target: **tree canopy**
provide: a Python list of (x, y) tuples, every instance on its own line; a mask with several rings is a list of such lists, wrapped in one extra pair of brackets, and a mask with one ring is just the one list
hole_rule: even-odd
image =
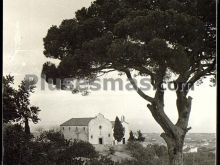
[(15, 97), (16, 91), (12, 86), (14, 82), (14, 77), (9, 75), (5, 77), (3, 76), (2, 82), (3, 84), (3, 122), (6, 123), (10, 121), (15, 121), (15, 119), (19, 117), (18, 113), (17, 112)]
[(29, 134), (30, 134), (29, 121), (30, 120), (34, 123), (36, 124), (39, 120), (38, 114), (40, 110), (38, 106), (31, 105), (30, 100), (30, 94), (34, 92), (35, 85), (31, 81), (24, 79), (18, 87), (16, 90), (13, 86), (14, 81), (14, 77), (10, 75), (6, 75), (8, 76), (3, 77), (3, 119), (4, 123), (13, 122), (17, 122), (24, 123), (25, 125), (25, 132)]
[(204, 76), (212, 73), (215, 69), (215, 33), (216, 29), (215, 16), (215, 0), (196, 1), (180, 0), (167, 0), (163, 1), (159, 0), (142, 0), (137, 2), (132, 0), (96, 0), (87, 8), (83, 8), (77, 11), (75, 18), (62, 21), (61, 26), (52, 26), (48, 31), (47, 35), (44, 39), (44, 53), (46, 57), (59, 59), (61, 63), (57, 66), (49, 62), (44, 64), (42, 73), (49, 78), (84, 78), (86, 77), (91, 78), (96, 76), (100, 73), (105, 73), (106, 69), (112, 71), (116, 70), (126, 72), (129, 77), (129, 71), (134, 70), (138, 71), (140, 75), (147, 75), (151, 77), (153, 86), (157, 84), (158, 75), (168, 78), (171, 72), (182, 76), (185, 81), (195, 81)]

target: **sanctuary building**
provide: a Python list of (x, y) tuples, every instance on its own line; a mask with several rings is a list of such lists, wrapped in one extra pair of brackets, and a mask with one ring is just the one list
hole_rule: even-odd
[[(114, 121), (111, 121), (104, 117), (105, 116), (99, 113), (97, 116), (89, 118), (72, 118), (69, 120), (60, 125), (60, 129), (62, 134), (63, 134), (65, 139), (72, 140), (72, 141), (77, 140), (81, 140), (90, 142), (92, 144), (119, 144), (114, 138), (113, 135)], [(124, 128), (124, 136), (121, 142), (119, 143), (122, 144), (126, 144), (129, 137), (129, 126), (127, 122), (126, 123), (125, 118), (123, 115), (121, 118), (121, 122)]]

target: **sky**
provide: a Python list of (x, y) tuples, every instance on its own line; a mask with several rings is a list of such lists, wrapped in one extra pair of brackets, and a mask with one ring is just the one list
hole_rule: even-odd
[[(63, 19), (69, 19), (74, 18), (75, 11), (83, 7), (88, 7), (92, 0), (16, 0), (3, 0), (3, 75), (12, 74), (15, 78), (15, 85), (16, 87), (27, 74), (34, 74), (38, 76), (37, 88), (30, 98), (32, 104), (40, 107), (41, 111), (39, 115), (41, 119), (37, 125), (31, 124), (31, 129), (34, 130), (39, 127), (50, 128), (58, 126), (67, 120), (74, 117), (93, 117), (101, 112), (108, 119), (113, 120), (118, 116), (124, 115), (132, 130), (140, 130), (147, 133), (154, 132), (159, 133), (163, 131), (153, 118), (146, 106), (147, 102), (140, 97), (135, 91), (121, 91), (117, 90), (113, 91), (110, 90), (106, 91), (102, 90), (90, 93), (87, 97), (79, 94), (73, 94), (69, 91), (49, 90), (47, 85), (40, 77), (42, 66), (48, 60), (43, 54), (43, 39), (46, 35), (49, 28), (53, 25), (59, 25)], [(194, 91), (190, 91), (189, 95), (193, 97), (192, 108), (189, 124), (192, 128), (189, 132), (204, 133), (202, 132), (216, 133), (216, 87), (210, 87), (208, 82), (204, 82), (201, 86), (195, 86)], [(172, 121), (176, 122), (177, 117), (175, 92), (168, 90), (165, 94), (165, 111)], [(114, 73), (104, 76), (107, 78), (116, 77), (118, 73)], [(41, 86), (45, 86), (46, 90), (41, 90)], [(125, 81), (125, 76), (121, 78)], [(147, 92), (151, 95), (152, 91)]]

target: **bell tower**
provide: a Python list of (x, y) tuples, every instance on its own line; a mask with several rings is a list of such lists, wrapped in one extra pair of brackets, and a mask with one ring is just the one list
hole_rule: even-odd
[(122, 123), (125, 122), (125, 116), (123, 114), (121, 117), (121, 121)]

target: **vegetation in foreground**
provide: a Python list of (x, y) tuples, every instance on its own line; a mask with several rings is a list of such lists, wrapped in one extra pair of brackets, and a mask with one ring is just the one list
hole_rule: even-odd
[[(169, 158), (167, 150), (167, 147), (163, 145), (151, 144), (150, 144), (145, 147), (142, 146), (141, 143), (137, 142), (129, 142), (127, 145), (127, 149), (129, 150), (131, 154), (135, 159), (131, 161), (125, 161), (120, 164), (124, 165), (126, 164), (137, 165), (169, 165)], [(211, 152), (208, 152), (204, 150), (199, 150), (199, 152), (195, 153), (188, 153), (184, 154), (183, 159), (183, 161), (184, 165), (215, 165), (215, 154)]]
[[(48, 131), (44, 131), (36, 138), (33, 137), (33, 135), (27, 135), (24, 130), (22, 126), (18, 124), (8, 124), (4, 126), (4, 133), (3, 131), (4, 139), (4, 160), (3, 164), (6, 165), (85, 165), (142, 165), (168, 165), (169, 163), (167, 149), (165, 146), (155, 145), (149, 145), (145, 148), (139, 141), (130, 142), (126, 145), (126, 149), (134, 159), (130, 160), (123, 160), (120, 162), (115, 162), (111, 159), (111, 155), (116, 154), (113, 146), (109, 152), (109, 156), (101, 156), (90, 143), (82, 141), (75, 141), (73, 142), (66, 140), (60, 132), (56, 132), (52, 130)], [(215, 154), (211, 152), (206, 152), (200, 151), (197, 153), (190, 153), (184, 155), (184, 165), (190, 165), (194, 164), (203, 165), (215, 165)]]

